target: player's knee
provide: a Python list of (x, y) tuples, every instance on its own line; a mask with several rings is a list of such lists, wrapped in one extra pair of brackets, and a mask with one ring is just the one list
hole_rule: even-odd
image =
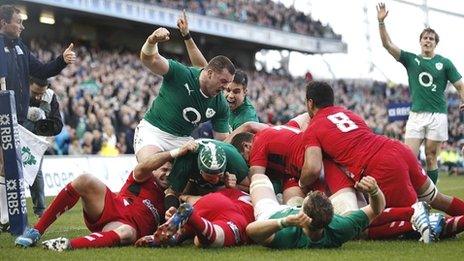
[(117, 233), (120, 239), (120, 244), (124, 245), (131, 244), (136, 241), (137, 237), (136, 232), (134, 228), (128, 225), (125, 224), (113, 230)]
[(90, 191), (94, 190), (95, 187), (99, 180), (97, 178), (90, 174), (82, 174), (72, 181), (71, 184), (73, 187), (80, 195), (85, 194)]
[(429, 203), (433, 202), (439, 193), (434, 183), (429, 179), (428, 179), (426, 183), (418, 194), (418, 200), (420, 201), (424, 201), (428, 203)]

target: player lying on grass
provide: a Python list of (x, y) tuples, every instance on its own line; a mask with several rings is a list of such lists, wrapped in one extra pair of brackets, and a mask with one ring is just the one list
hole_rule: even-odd
[[(164, 195), (163, 191), (167, 186), (167, 177), (171, 170), (172, 155), (169, 151), (156, 154), (137, 165), (118, 194), (112, 192), (105, 184), (95, 177), (89, 174), (85, 174), (78, 177), (66, 186), (56, 197), (33, 228), (29, 228), (14, 241), (16, 245), (24, 247), (34, 246), (52, 223), (62, 214), (73, 207), (81, 198), (85, 223), (92, 234), (82, 237), (70, 239), (62, 237), (45, 241), (41, 244), (47, 249), (62, 251), (68, 249), (106, 247), (133, 244), (138, 238), (152, 233), (161, 222), (159, 213), (164, 213), (164, 207), (163, 203)], [(189, 143), (177, 150), (177, 155), (181, 156), (189, 151)]]
[(370, 204), (345, 216), (334, 215), (332, 203), (322, 192), (316, 191), (311, 192), (305, 197), (301, 208), (279, 205), (275, 196), (272, 185), (268, 177), (262, 174), (254, 174), (252, 178), (250, 190), (256, 221), (248, 225), (246, 230), (249, 237), (257, 243), (274, 248), (327, 248), (340, 247), (343, 243), (356, 237), (363, 231), (376, 216), (382, 212), (385, 207), (385, 199), (374, 178), (366, 176), (355, 185), (358, 190), (369, 195)]
[(192, 201), (190, 196), (186, 198), (189, 203), (183, 203), (177, 210), (173, 207), (166, 211), (166, 222), (158, 228), (154, 235), (146, 236), (137, 241), (135, 245), (142, 246), (176, 245), (189, 238), (194, 238), (194, 244), (199, 247), (221, 247), (234, 246), (246, 244), (250, 241), (246, 234), (246, 227), (249, 223), (254, 221), (253, 208), (251, 201), (250, 196), (246, 193), (234, 188), (225, 188), (218, 191), (201, 197), (197, 197)]

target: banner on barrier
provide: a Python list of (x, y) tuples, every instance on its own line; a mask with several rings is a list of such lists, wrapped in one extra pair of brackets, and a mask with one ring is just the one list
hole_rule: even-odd
[(133, 170), (137, 163), (136, 159), (134, 155), (122, 155), (115, 157), (89, 156), (44, 156), (42, 167), (42, 172), (44, 180), (45, 196), (55, 196), (70, 182), (80, 175), (87, 173), (96, 177), (106, 184), (111, 191), (118, 192), (125, 182), (130, 172)]

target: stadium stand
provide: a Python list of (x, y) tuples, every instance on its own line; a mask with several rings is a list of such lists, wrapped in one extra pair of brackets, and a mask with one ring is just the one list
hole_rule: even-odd
[[(92, 49), (81, 46), (77, 51), (79, 59), (77, 63), (65, 69), (62, 74), (52, 79), (51, 83), (59, 98), (66, 127), (55, 139), (53, 151), (48, 151), (53, 154), (66, 155), (94, 154), (111, 155), (133, 153), (132, 139), (135, 127), (152, 100), (157, 94), (160, 86), (161, 78), (148, 72), (142, 66), (136, 53)], [(368, 124), (375, 132), (399, 139), (403, 139), (404, 121), (388, 122), (386, 106), (391, 102), (409, 101), (408, 86), (357, 79), (359, 80), (337, 80), (334, 84), (336, 91), (337, 103), (345, 106), (359, 113), (366, 119)], [(260, 121), (275, 124), (284, 123), (297, 114), (305, 111), (304, 97), (305, 78), (294, 78), (275, 73), (249, 71), (249, 95), (259, 114)], [(458, 110), (459, 98), (457, 94), (448, 94), (450, 134), (450, 146), (457, 147), (463, 138), (464, 128), (459, 124), (461, 115)], [(61, 45), (32, 41), (31, 48), (42, 60), (50, 59), (59, 53)]]
[(212, 16), (235, 21), (268, 27), (280, 30), (318, 37), (336, 39), (341, 39), (340, 35), (335, 34), (330, 26), (324, 25), (319, 20), (313, 20), (310, 15), (306, 15), (303, 13), (294, 9), (293, 7), (289, 8), (285, 7), (282, 3), (278, 3), (270, 0), (254, 0), (250, 1), (242, 0), (195, 0), (191, 1), (179, 0), (133, 0), (133, 1), (156, 5), (179, 10), (184, 9), (201, 15)]

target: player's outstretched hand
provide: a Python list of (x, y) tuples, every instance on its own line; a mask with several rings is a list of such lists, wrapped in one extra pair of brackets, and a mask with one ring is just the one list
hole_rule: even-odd
[(157, 29), (147, 38), (148, 43), (153, 44), (160, 42), (168, 41), (170, 38), (170, 33), (166, 28), (162, 27), (161, 27)]
[(365, 193), (371, 194), (375, 194), (375, 192), (379, 190), (379, 188), (374, 178), (370, 176), (365, 176), (358, 182), (356, 182), (355, 187), (358, 191)]
[(182, 13), (178, 19), (177, 22), (177, 26), (182, 36), (185, 36), (190, 33), (189, 32), (187, 16), (186, 17), (185, 9), (183, 9)]
[(386, 17), (387, 17), (388, 13), (388, 11), (386, 9), (385, 3), (382, 3), (382, 2), (377, 5), (377, 14), (378, 20), (379, 22), (383, 22)]
[(225, 187), (230, 188), (235, 188), (237, 184), (237, 179), (235, 174), (232, 174), (228, 172), (225, 172), (224, 175), (224, 181)]
[(71, 43), (65, 50), (63, 53), (63, 58), (66, 64), (71, 64), (75, 62), (76, 60), (76, 55), (74, 51), (73, 50), (73, 43)]
[(302, 228), (309, 226), (309, 225), (311, 222), (311, 218), (307, 216), (304, 212), (300, 212), (300, 213), (293, 215), (286, 216), (284, 222), (286, 226), (296, 226)]

